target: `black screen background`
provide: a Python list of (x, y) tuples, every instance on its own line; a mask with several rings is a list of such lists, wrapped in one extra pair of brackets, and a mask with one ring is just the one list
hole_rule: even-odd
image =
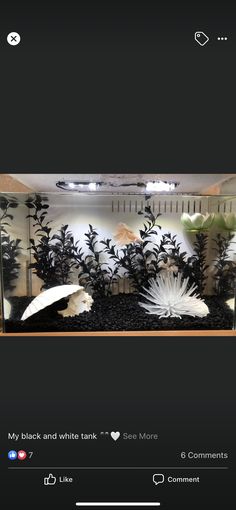
[[(181, 3), (166, 6), (161, 3), (140, 2), (134, 7), (129, 3), (73, 3), (51, 6), (23, 4), (3, 10), (0, 22), (1, 30), (1, 143), (0, 172), (59, 172), (182, 172), (235, 172), (235, 15), (231, 3), (217, 3), (212, 7)], [(235, 417), (233, 408), (235, 392), (235, 342), (229, 338), (202, 338), (199, 333), (199, 338), (96, 338), (30, 339), (10, 338), (1, 340), (2, 450), (7, 452), (6, 431), (14, 429), (51, 430), (77, 428), (118, 428), (136, 431), (140, 428), (160, 431), (161, 438), (157, 457), (166, 464), (183, 446), (201, 450), (233, 450), (235, 445)], [(194, 496), (190, 508), (199, 508), (232, 507), (232, 476), (219, 480), (212, 475), (212, 480), (205, 485), (204, 497)], [(36, 490), (33, 481), (26, 488), (19, 478), (14, 492), (12, 478), (7, 474), (6, 508), (13, 508), (17, 500), (19, 508), (32, 508), (32, 494)], [(227, 49), (212, 44), (200, 49), (193, 41), (193, 34), (198, 28), (215, 35), (222, 31), (230, 34)], [(22, 42), (16, 49), (6, 45), (5, 36), (11, 29), (22, 33)], [(59, 508), (51, 493), (46, 502), (37, 495), (33, 508)], [(142, 476), (134, 485), (143, 499), (150, 481)], [(138, 456), (132, 448), (129, 459), (138, 463), (147, 460), (145, 451)], [(66, 451), (55, 446), (52, 453), (55, 460), (66, 459)], [(162, 498), (169, 501), (167, 508), (177, 508), (174, 496), (168, 493)], [(109, 480), (110, 492), (114, 499), (119, 489), (114, 481)], [(98, 484), (88, 485), (90, 496), (102, 486), (98, 477)], [(97, 454), (112, 462), (114, 458), (105, 450)], [(68, 497), (60, 499), (60, 508), (67, 508)], [(19, 499), (23, 489), (24, 501)]]

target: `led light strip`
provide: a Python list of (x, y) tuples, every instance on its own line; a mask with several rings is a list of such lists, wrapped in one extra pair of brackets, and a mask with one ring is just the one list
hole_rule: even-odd
[(160, 502), (78, 502), (77, 501), (76, 506), (87, 507), (91, 506), (95, 507), (99, 507), (103, 506), (108, 507), (108, 506), (121, 507), (125, 506), (130, 507), (138, 506), (139, 507), (153, 507), (160, 506)]
[(101, 190), (105, 191), (110, 189), (110, 192), (113, 188), (115, 190), (119, 189), (120, 192), (124, 189), (128, 190), (130, 188), (137, 189), (141, 192), (173, 192), (179, 183), (175, 182), (171, 182), (159, 180), (154, 181), (150, 181), (146, 183), (134, 182), (122, 182), (124, 183), (105, 182), (73, 181), (60, 181), (56, 182), (56, 186), (66, 191), (86, 192), (87, 191), (97, 191)]

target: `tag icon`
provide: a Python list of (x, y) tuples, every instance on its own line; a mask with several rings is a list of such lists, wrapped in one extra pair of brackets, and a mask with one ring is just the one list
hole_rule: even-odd
[(209, 37), (202, 31), (197, 31), (196, 33), (195, 31), (194, 38), (195, 40), (199, 45), (203, 46), (208, 43), (209, 39)]

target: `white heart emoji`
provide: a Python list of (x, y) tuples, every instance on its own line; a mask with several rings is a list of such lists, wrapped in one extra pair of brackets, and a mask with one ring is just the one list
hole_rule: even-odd
[(113, 430), (110, 435), (111, 435), (111, 438), (115, 441), (117, 441), (118, 440), (120, 436), (120, 432), (118, 431), (114, 432)]
[(24, 453), (19, 453), (19, 456), (22, 457), (24, 456)]

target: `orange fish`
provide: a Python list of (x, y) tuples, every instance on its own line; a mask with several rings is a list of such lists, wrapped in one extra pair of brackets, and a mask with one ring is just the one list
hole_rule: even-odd
[(114, 235), (114, 238), (119, 245), (126, 245), (135, 242), (142, 242), (141, 238), (136, 234), (124, 223), (119, 223), (117, 226), (116, 231)]

